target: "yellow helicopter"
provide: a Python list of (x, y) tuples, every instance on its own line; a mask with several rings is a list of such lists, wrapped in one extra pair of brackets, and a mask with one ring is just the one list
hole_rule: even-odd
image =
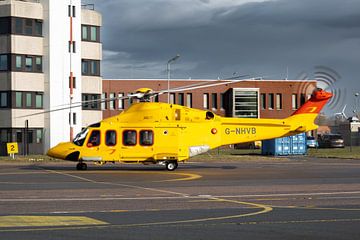
[(318, 126), (313, 122), (320, 111), (332, 96), (332, 94), (321, 89), (316, 89), (309, 100), (300, 108), (290, 116), (284, 119), (257, 119), (221, 117), (210, 111), (194, 109), (179, 105), (148, 101), (154, 94), (151, 89), (143, 88), (138, 90), (129, 97), (139, 98), (140, 102), (134, 104), (118, 115), (103, 120), (84, 129), (70, 142), (61, 143), (49, 150), (46, 154), (55, 158), (77, 162), (77, 170), (87, 170), (87, 161), (102, 164), (110, 162), (153, 164), (165, 165), (167, 170), (172, 171), (177, 168), (179, 162), (184, 162), (191, 157), (208, 151), (223, 145), (250, 142), (288, 136), (316, 129)]

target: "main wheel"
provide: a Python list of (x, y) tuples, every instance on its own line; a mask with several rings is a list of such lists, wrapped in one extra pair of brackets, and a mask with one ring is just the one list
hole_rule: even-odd
[(76, 169), (79, 170), (87, 170), (87, 164), (82, 162), (80, 162), (76, 165)]
[(174, 171), (178, 166), (178, 165), (177, 161), (170, 161), (166, 162), (166, 169), (169, 171)]

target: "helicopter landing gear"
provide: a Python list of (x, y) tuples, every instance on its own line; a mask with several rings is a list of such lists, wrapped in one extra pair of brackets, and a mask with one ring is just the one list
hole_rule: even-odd
[(167, 161), (165, 164), (167, 170), (170, 171), (174, 171), (178, 166), (178, 162), (176, 161)]
[(87, 164), (82, 162), (80, 162), (76, 165), (76, 169), (79, 170), (87, 170)]

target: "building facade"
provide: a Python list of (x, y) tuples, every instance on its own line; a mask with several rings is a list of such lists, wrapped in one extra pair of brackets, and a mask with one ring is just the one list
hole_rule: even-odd
[(61, 1), (45, 0), (0, 0), (0, 142), (0, 155), (6, 155), (5, 142), (18, 142), (20, 153), (42, 154), (49, 148), (62, 141), (68, 141), (88, 123), (98, 121), (103, 117), (99, 107), (82, 110), (81, 100), (88, 98), (100, 98), (102, 80), (100, 74), (100, 64), (102, 53), (102, 46), (100, 40), (101, 14), (82, 5), (80, 0), (65, 0)]
[[(169, 97), (169, 102), (194, 108), (210, 110), (221, 116), (252, 118), (284, 118), (289, 116), (309, 98), (316, 87), (316, 81), (284, 80), (258, 80), (236, 81), (232, 83), (228, 80), (199, 80), (175, 79), (170, 81), (170, 89), (174, 90), (183, 88), (188, 90), (173, 92), (168, 95), (165, 93), (154, 99), (156, 101), (167, 102)], [(156, 79), (120, 79), (118, 80), (103, 80), (103, 93), (102, 98), (112, 99), (113, 98), (121, 98), (129, 94), (134, 92), (139, 88), (150, 88), (157, 92), (168, 89), (168, 81)], [(132, 102), (124, 99), (120, 100), (117, 99), (102, 103), (103, 115), (104, 118), (116, 115), (128, 107)]]

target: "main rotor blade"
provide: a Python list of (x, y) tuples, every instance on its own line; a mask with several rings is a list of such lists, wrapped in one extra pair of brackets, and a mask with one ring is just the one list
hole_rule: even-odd
[[(211, 80), (207, 81), (204, 83), (197, 83), (169, 89), (170, 90), (162, 90), (148, 94), (151, 96), (161, 95), (165, 93), (168, 93), (186, 91), (217, 86), (228, 84), (232, 84), (244, 81), (252, 81), (257, 79), (261, 79), (263, 77), (260, 77), (256, 78), (245, 79), (231, 80)], [(96, 99), (77, 102), (72, 103), (68, 103), (61, 105), (56, 106), (51, 109), (45, 109), (45, 110), (38, 113), (29, 114), (17, 117), (15, 118), (21, 118), (38, 115), (65, 110), (73, 108), (77, 108), (82, 106), (87, 103), (93, 103), (97, 102), (98, 103), (108, 102), (116, 100), (121, 100), (128, 99), (131, 97), (127, 96), (122, 96), (124, 97), (119, 97), (100, 99)]]

